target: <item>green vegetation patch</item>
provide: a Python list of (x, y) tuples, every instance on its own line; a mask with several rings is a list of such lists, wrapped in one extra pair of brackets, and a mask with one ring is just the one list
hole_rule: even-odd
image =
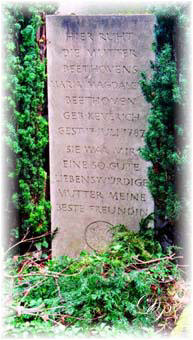
[[(171, 300), (171, 287), (179, 280), (181, 273), (175, 262), (175, 254), (169, 253), (167, 255), (162, 253), (159, 243), (154, 241), (152, 228), (142, 232), (127, 231), (124, 226), (116, 226), (114, 230), (114, 240), (102, 253), (93, 252), (90, 254), (84, 250), (77, 259), (64, 256), (48, 260), (27, 256), (15, 256), (7, 261), (5, 286), (7, 301), (11, 301), (6, 306), (5, 335), (20, 336), (43, 333), (62, 335), (76, 334), (97, 335), (123, 332), (135, 334), (149, 334), (154, 331), (159, 331), (158, 322), (163, 319), (168, 311), (166, 307), (168, 296)], [(170, 310), (172, 316), (174, 311)]]

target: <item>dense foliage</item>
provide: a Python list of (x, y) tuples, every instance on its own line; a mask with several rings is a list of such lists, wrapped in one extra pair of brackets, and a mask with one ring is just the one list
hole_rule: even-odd
[[(146, 229), (148, 218), (140, 223), (145, 231), (137, 233), (126, 230), (122, 225), (114, 228), (114, 240), (104, 252), (89, 254), (83, 251), (78, 259), (73, 259), (66, 256), (47, 260), (38, 252), (27, 253), (23, 256), (16, 255), (7, 259), (5, 271), (5, 336), (25, 337), (31, 334), (64, 335), (85, 333), (86, 335), (117, 334), (122, 331), (136, 335), (140, 333), (147, 334), (156, 331), (170, 331), (183, 305), (182, 299), (184, 290), (179, 290), (179, 280), (181, 273), (175, 261), (177, 257), (168, 249), (168, 254), (163, 254), (160, 244), (154, 240), (153, 229)], [(45, 118), (46, 112), (45, 87), (46, 75), (46, 61), (42, 60), (37, 37), (37, 30), (43, 23), (41, 13), (54, 11), (53, 7), (38, 5), (25, 7), (19, 4), (9, 4), (4, 7), (5, 30), (4, 34), (5, 54), (5, 114), (9, 119), (6, 141), (11, 151), (9, 162), (9, 178), (18, 181), (18, 190), (12, 195), (12, 200), (19, 212), (19, 226), (11, 230), (24, 246), (19, 253), (26, 251), (26, 242), (22, 242), (23, 237), (36, 240), (36, 249), (48, 247), (47, 239), (38, 237), (48, 232), (49, 224), (50, 205), (46, 193), (46, 175), (44, 157), (45, 149), (48, 142), (48, 124)], [(182, 106), (185, 80), (182, 76), (182, 67), (179, 62), (175, 39), (176, 16), (158, 14), (155, 49), (156, 59), (152, 66), (152, 79), (148, 80), (145, 74), (142, 75), (141, 84), (144, 93), (152, 108), (149, 117), (149, 127), (145, 139), (146, 145), (141, 152), (142, 156), (154, 165), (149, 169), (149, 187), (156, 204), (156, 226), (173, 229), (174, 223), (178, 216), (182, 205), (175, 187), (175, 178), (185, 159), (185, 153), (176, 143), (177, 136), (184, 136), (184, 131), (176, 121), (176, 107)], [(182, 22), (184, 16), (180, 14), (179, 18)]]
[(147, 79), (146, 73), (142, 73), (140, 84), (146, 99), (151, 105), (150, 113), (148, 117), (149, 126), (145, 136), (145, 145), (141, 150), (141, 156), (152, 164), (148, 170), (148, 187), (154, 199), (155, 205), (155, 222), (156, 234), (164, 249), (175, 242), (176, 222), (179, 218), (183, 210), (183, 202), (177, 184), (181, 177), (184, 164), (187, 164), (187, 150), (184, 145), (185, 133), (184, 127), (182, 123), (185, 109), (185, 83), (186, 81), (184, 69), (182, 62), (183, 55), (179, 53), (178, 47), (180, 38), (180, 22), (185, 26), (185, 18), (184, 9), (178, 7), (167, 9), (157, 10), (157, 22), (155, 26), (155, 42), (154, 46), (155, 52), (155, 61), (151, 63), (152, 75), (151, 79)]
[[(19, 212), (19, 227), (13, 228), (10, 233), (20, 240), (26, 235), (30, 238), (48, 232), (50, 223), (50, 207), (49, 198), (46, 194), (47, 176), (45, 169), (45, 149), (48, 143), (48, 125), (45, 117), (47, 109), (45, 97), (46, 69), (46, 59), (41, 60), (40, 43), (37, 39), (37, 31), (41, 25), (45, 24), (42, 20), (41, 12), (49, 13), (54, 11), (53, 6), (34, 5), (26, 7), (20, 4), (4, 5), (4, 38), (6, 62), (4, 66), (5, 72), (5, 99), (4, 104), (6, 117), (10, 117), (7, 126), (7, 136), (6, 140), (11, 150), (8, 167), (10, 179), (17, 180), (16, 192), (12, 194), (12, 202)], [(155, 47), (156, 61), (151, 64), (152, 70), (152, 77), (149, 81), (144, 73), (142, 75), (141, 86), (146, 99), (151, 105), (151, 109), (149, 117), (149, 128), (145, 136), (145, 146), (141, 151), (141, 156), (152, 163), (148, 174), (149, 182), (148, 186), (155, 202), (155, 224), (157, 235), (164, 248), (174, 242), (175, 223), (184, 209), (183, 203), (186, 199), (180, 195), (176, 187), (180, 172), (186, 162), (187, 154), (178, 142), (183, 140), (185, 135), (178, 113), (186, 110), (184, 102), (186, 82), (185, 67), (187, 63), (183, 63), (177, 47), (182, 46), (179, 33), (179, 27), (187, 27), (187, 17), (183, 5), (153, 10), (157, 17), (157, 23), (155, 27)], [(48, 247), (47, 241), (44, 237), (41, 241), (35, 242), (37, 248)]]
[[(44, 107), (45, 101), (46, 62), (40, 58), (40, 51), (36, 35), (38, 28), (44, 23), (40, 14), (44, 11), (53, 11), (53, 6), (44, 6), (39, 5), (26, 7), (19, 4), (9, 4), (4, 6), (4, 20), (5, 74), (4, 85), (5, 83), (5, 96), (4, 105), (6, 118), (10, 121), (7, 125), (7, 134), (6, 141), (11, 151), (9, 154), (8, 163), (9, 177), (17, 181), (17, 191), (12, 194), (12, 201), (19, 212), (19, 226), (11, 230), (15, 237), (21, 239), (26, 235), (30, 237), (39, 235), (48, 231), (50, 222), (50, 203), (46, 196), (46, 183), (47, 175), (44, 169), (45, 160), (44, 157), (45, 148), (48, 143), (48, 125), (45, 115), (48, 110)], [(38, 247), (49, 247), (45, 238), (40, 242), (35, 244)]]
[[(50, 260), (46, 263), (37, 258), (26, 256), (15, 257), (7, 262), (6, 274), (7, 280), (6, 284), (7, 300), (6, 306), (8, 310), (6, 316), (6, 335), (24, 336), (40, 333), (67, 335), (84, 333), (88, 335), (122, 332), (128, 332), (136, 335), (141, 333), (148, 334), (156, 330), (160, 332), (160, 328), (169, 331), (167, 317), (170, 327), (177, 309), (179, 311), (182, 307), (180, 300), (176, 300), (176, 292), (174, 287), (181, 274), (175, 263), (175, 255), (171, 253), (167, 256), (163, 255), (159, 243), (153, 240), (152, 230), (138, 233), (126, 230), (124, 226), (117, 226), (114, 230), (114, 241), (102, 252), (89, 254), (85, 251), (81, 253), (80, 257), (75, 259), (65, 256)], [(157, 323), (164, 322), (164, 327)]]

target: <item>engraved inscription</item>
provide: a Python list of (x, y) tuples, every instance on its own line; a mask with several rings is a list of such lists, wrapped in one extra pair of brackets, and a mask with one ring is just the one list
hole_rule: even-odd
[(82, 176), (78, 175), (58, 174), (56, 172), (55, 177), (56, 182), (60, 182), (78, 184), (94, 184), (111, 185), (128, 186), (145, 187), (147, 184), (147, 179), (141, 178), (116, 177), (110, 176), (109, 177), (103, 176), (92, 176), (88, 175)]
[(62, 148), (65, 153), (68, 154), (82, 154), (80, 153), (87, 154), (105, 154), (109, 155), (114, 154), (127, 156), (127, 162), (130, 160), (139, 160), (138, 150), (135, 148), (130, 148), (126, 146), (115, 146), (114, 150), (112, 150), (104, 144), (100, 145), (68, 145), (64, 144)]
[(128, 171), (132, 169), (135, 171), (139, 171), (140, 169), (140, 164), (136, 163), (133, 163), (127, 160), (117, 161), (106, 163), (102, 161), (92, 161), (80, 160), (82, 161), (74, 160), (69, 160), (65, 159), (64, 161), (63, 159), (63, 166), (66, 170), (66, 168), (82, 169), (86, 169), (93, 170), (91, 169), (103, 170), (110, 169), (108, 170)]
[(139, 71), (137, 65), (107, 65), (109, 64), (103, 65), (80, 65), (76, 64), (72, 65), (65, 65), (67, 64), (63, 65), (63, 71), (69, 73), (78, 73), (76, 74), (83, 73), (88, 73), (92, 72), (101, 73), (108, 73), (113, 74), (111, 73), (119, 74), (127, 72), (128, 73), (135, 73)]
[(115, 137), (123, 135), (138, 137), (143, 138), (144, 136), (145, 130), (143, 129), (139, 129), (119, 128), (106, 128), (84, 127), (66, 127), (62, 126), (58, 128), (58, 133), (62, 135), (64, 134), (69, 135), (75, 136), (76, 135), (93, 134), (107, 136)]
[(112, 121), (116, 120), (121, 121), (127, 121), (132, 122), (136, 121), (140, 119), (140, 114), (138, 113), (130, 113), (116, 112), (118, 113), (110, 112), (105, 112), (107, 113), (99, 112), (75, 112), (77, 111), (70, 112), (68, 111), (63, 113), (63, 118), (69, 120), (90, 120), (101, 121), (99, 120), (106, 121)]
[(84, 199), (102, 200), (106, 198), (109, 198), (115, 201), (127, 200), (128, 201), (146, 201), (145, 194), (140, 192), (136, 193), (128, 192), (110, 192), (96, 191), (90, 190), (70, 189), (64, 189), (59, 187), (58, 190), (58, 196), (63, 198)]
[(137, 89), (138, 85), (137, 81), (116, 81), (95, 81), (84, 78), (85, 79), (79, 80), (50, 80), (49, 85), (51, 87), (61, 89), (79, 89), (88, 88), (88, 89), (92, 88), (103, 89), (118, 90), (122, 90)]
[(67, 104), (87, 105), (101, 105), (99, 104), (106, 105), (112, 105), (110, 104), (116, 105), (120, 105), (124, 106), (129, 105), (134, 105), (138, 102), (136, 101), (143, 95), (136, 97), (129, 98), (131, 97), (110, 97), (110, 98), (106, 96), (101, 97), (89, 96), (65, 96), (64, 99), (64, 103)]
[(148, 209), (137, 208), (131, 207), (124, 207), (109, 205), (111, 206), (94, 205), (86, 206), (78, 204), (60, 203), (56, 204), (57, 208), (57, 211), (61, 213), (65, 212), (66, 213), (85, 213), (88, 209), (98, 215), (109, 215), (107, 214), (114, 215), (138, 216), (142, 217), (148, 214)]
[[(87, 54), (87, 56), (94, 57), (113, 56), (117, 56), (123, 58), (127, 58), (131, 56), (132, 58), (132, 56), (136, 58), (137, 57), (137, 53), (135, 49), (129, 48), (130, 49), (125, 48), (119, 49), (121, 48), (110, 48), (106, 49), (106, 48), (101, 49), (89, 48), (85, 50), (84, 50)], [(78, 58), (81, 56), (82, 52), (80, 49), (73, 49), (75, 48), (70, 49), (64, 48), (62, 50), (64, 58), (67, 57), (74, 57)]]
[(85, 234), (85, 240), (89, 248), (94, 249), (92, 250), (99, 251), (104, 249), (104, 248), (112, 238), (112, 229), (111, 231), (112, 226), (109, 222), (103, 221), (95, 221), (91, 223), (85, 228), (84, 236)]
[(107, 41), (112, 41), (116, 42), (120, 40), (127, 41), (132, 38), (135, 34), (134, 32), (100, 32), (93, 34), (95, 33), (89, 32), (83, 32), (75, 33), (77, 32), (69, 33), (67, 32), (66, 36), (66, 40), (80, 40), (84, 41), (87, 39), (93, 41), (99, 38), (100, 39)]
[(116, 224), (124, 224), (129, 228), (138, 230), (140, 219), (153, 211), (153, 203), (147, 188), (147, 172), (148, 164), (140, 158), (139, 148), (143, 145), (149, 107), (144, 98), (139, 85), (140, 71), (150, 72), (150, 60), (154, 57), (151, 49), (153, 37), (154, 17), (150, 15), (120, 16), (61, 16), (54, 15), (47, 16), (48, 60), (48, 85), (50, 156), (50, 179), (52, 214), (52, 229), (59, 228), (52, 245), (53, 255), (64, 255), (77, 256), (82, 249), (101, 251), (112, 238), (110, 227)]

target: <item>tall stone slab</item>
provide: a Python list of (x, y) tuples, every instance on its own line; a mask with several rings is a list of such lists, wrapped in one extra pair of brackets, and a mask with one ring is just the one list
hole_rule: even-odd
[(59, 228), (52, 246), (54, 256), (65, 254), (76, 258), (83, 249), (101, 250), (111, 238), (110, 226), (118, 224), (125, 224), (128, 228), (138, 230), (140, 219), (153, 211), (153, 202), (146, 188), (147, 178), (147, 163), (139, 157), (138, 148), (143, 145), (143, 138), (147, 123), (148, 106), (141, 92), (138, 81), (142, 70), (149, 70), (149, 60), (154, 58), (151, 48), (153, 37), (154, 16), (149, 15), (113, 16), (47, 16), (48, 86), (50, 152), (50, 177), (52, 216), (52, 229)]

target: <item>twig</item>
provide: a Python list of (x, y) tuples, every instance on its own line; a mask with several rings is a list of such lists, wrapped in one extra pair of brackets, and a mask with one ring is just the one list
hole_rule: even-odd
[(20, 278), (32, 276), (43, 276), (50, 277), (54, 278), (54, 275), (50, 275), (45, 273), (32, 272), (28, 274), (23, 274), (13, 275), (13, 276), (8, 274), (4, 274), (5, 277), (8, 278)]
[(61, 305), (63, 306), (49, 307), (45, 308), (46, 311), (49, 310), (55, 309), (66, 308), (66, 305)]
[(26, 308), (23, 306), (15, 306), (17, 307), (10, 306), (7, 308), (14, 310), (16, 312), (17, 316), (19, 316), (23, 314), (32, 314), (32, 316), (35, 312), (35, 314), (40, 312), (42, 311), (42, 307), (44, 307), (44, 304), (41, 304), (40, 306), (32, 308)]
[[(176, 257), (174, 258), (175, 254), (171, 254), (173, 255), (161, 258), (154, 259), (147, 261), (143, 261), (135, 257), (133, 257), (135, 260), (139, 262), (139, 264), (143, 264), (144, 265), (153, 263), (162, 261), (163, 260), (174, 260), (175, 258), (179, 258), (180, 257)], [(129, 265), (134, 265), (132, 264), (131, 264)]]
[(63, 298), (61, 294), (60, 287), (58, 283), (58, 278), (55, 277), (54, 279), (55, 279), (56, 284), (58, 292), (59, 298), (60, 298), (60, 302), (64, 302)]
[[(44, 276), (48, 277), (57, 278), (60, 276), (65, 277), (69, 277), (78, 275), (82, 272), (85, 267), (85, 265), (79, 272), (72, 274), (62, 274), (62, 272), (53, 272), (49, 271), (45, 272), (30, 272), (29, 274), (24, 274), (12, 275), (14, 276), (7, 274), (5, 274), (5, 277), (10, 278), (21, 278), (31, 276)], [(43, 269), (41, 270), (43, 271)]]
[(9, 248), (7, 250), (4, 255), (4, 256), (12, 249), (22, 243), (23, 243), (36, 240), (37, 239), (41, 238), (50, 234), (52, 233), (50, 232), (46, 232), (45, 234), (38, 236), (27, 239), (25, 239), (26, 236), (29, 231), (24, 235), (24, 236), (21, 241), (18, 242)]
[(24, 295), (21, 299), (22, 302), (23, 299), (23, 297), (24, 299), (26, 295), (28, 295), (31, 290), (38, 286), (41, 286), (46, 279), (45, 277), (43, 280), (39, 281), (34, 285), (30, 286), (32, 287), (27, 288), (25, 292), (24, 291)]
[(35, 262), (35, 261), (30, 258), (28, 259), (26, 259), (23, 264), (21, 268), (19, 269), (18, 274), (19, 275), (21, 275), (23, 270), (25, 270), (23, 269), (27, 267), (28, 269), (30, 265), (31, 267), (31, 265), (39, 268), (40, 266), (41, 265)]
[[(41, 309), (45, 306), (44, 303), (40, 305), (40, 306), (32, 308), (26, 308), (23, 306), (18, 306), (14, 307), (10, 306), (7, 308), (14, 310), (17, 316), (19, 316), (23, 314), (33, 315), (37, 315), (38, 312), (38, 314), (41, 312), (40, 318), (44, 316), (44, 314), (42, 314), (48, 310), (50, 310), (67, 307), (65, 306), (58, 306), (49, 308)], [(96, 320), (102, 318), (107, 314), (105, 313), (101, 315), (93, 318), (92, 319), (82, 318), (77, 317), (67, 314), (65, 314), (66, 318), (71, 318), (79, 320), (84, 320), (91, 321)], [(60, 313), (51, 313), (47, 314), (46, 312), (46, 316), (53, 316), (53, 315), (57, 316), (62, 316), (62, 314)], [(57, 323), (57, 321), (55, 320), (51, 320), (53, 321)]]
[[(146, 295), (144, 295), (138, 300), (137, 307), (140, 311), (139, 305), (141, 301), (142, 301), (145, 296), (146, 298)], [(144, 310), (143, 312), (139, 312), (140, 314), (144, 314)]]

